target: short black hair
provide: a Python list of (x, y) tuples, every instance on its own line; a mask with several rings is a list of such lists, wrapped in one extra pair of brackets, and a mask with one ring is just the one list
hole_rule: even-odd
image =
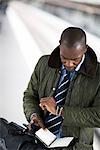
[(67, 28), (62, 32), (60, 40), (60, 44), (64, 42), (65, 42), (65, 45), (70, 48), (72, 48), (78, 45), (79, 44), (83, 47), (81, 48), (86, 48), (86, 34), (81, 28), (75, 27), (69, 27)]

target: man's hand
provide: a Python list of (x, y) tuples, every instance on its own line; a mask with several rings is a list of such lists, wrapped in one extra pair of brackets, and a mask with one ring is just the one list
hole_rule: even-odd
[(41, 110), (46, 110), (55, 115), (56, 113), (56, 103), (54, 98), (52, 97), (44, 97), (46, 98), (41, 98), (39, 106), (43, 109)]
[(31, 130), (31, 125), (33, 124), (39, 127), (44, 129), (45, 127), (43, 122), (41, 118), (37, 115), (33, 115), (31, 118), (31, 120), (28, 126), (29, 130)]

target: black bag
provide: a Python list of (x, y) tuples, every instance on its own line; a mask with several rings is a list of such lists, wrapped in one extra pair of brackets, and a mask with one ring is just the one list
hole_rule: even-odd
[(34, 133), (29, 133), (31, 132), (24, 130), (26, 129), (13, 122), (10, 122), (10, 123), (6, 120), (2, 118), (0, 118), (0, 150), (35, 150), (36, 146)]
[[(36, 126), (32, 125), (32, 130), (30, 132), (26, 129), (13, 122), (9, 122), (3, 118), (0, 118), (0, 150), (45, 150), (49, 149), (45, 147), (39, 140), (35, 138), (35, 133), (37, 129), (38, 131), (38, 128)], [(72, 150), (72, 148), (70, 148), (70, 145), (68, 149), (64, 148), (53, 148), (49, 150)], [(71, 141), (71, 145), (73, 145), (72, 143)]]

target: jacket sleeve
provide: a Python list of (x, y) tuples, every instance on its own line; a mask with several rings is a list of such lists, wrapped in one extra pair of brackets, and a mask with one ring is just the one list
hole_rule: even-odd
[(100, 129), (100, 86), (97, 93), (97, 95), (95, 97), (93, 105), (91, 107), (85, 108), (76, 107), (64, 106), (64, 120), (63, 124), (66, 126), (83, 127), (83, 128), (88, 127), (94, 128), (95, 127), (99, 127)]
[(40, 112), (39, 102), (38, 87), (39, 86), (38, 82), (39, 78), (38, 80), (39, 76), (38, 74), (39, 72), (39, 62), (38, 62), (32, 75), (27, 88), (24, 93), (23, 102), (23, 107), (25, 115), (28, 121), (30, 121), (30, 117), (32, 113), (36, 113), (39, 114)]

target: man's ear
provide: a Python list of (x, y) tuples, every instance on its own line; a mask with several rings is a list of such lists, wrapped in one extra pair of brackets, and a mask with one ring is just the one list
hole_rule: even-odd
[(86, 47), (84, 51), (85, 54), (88, 48), (88, 45), (86, 45)]
[(86, 45), (86, 49), (88, 49), (88, 47), (90, 46)]
[(59, 40), (59, 44), (61, 45), (61, 40)]

